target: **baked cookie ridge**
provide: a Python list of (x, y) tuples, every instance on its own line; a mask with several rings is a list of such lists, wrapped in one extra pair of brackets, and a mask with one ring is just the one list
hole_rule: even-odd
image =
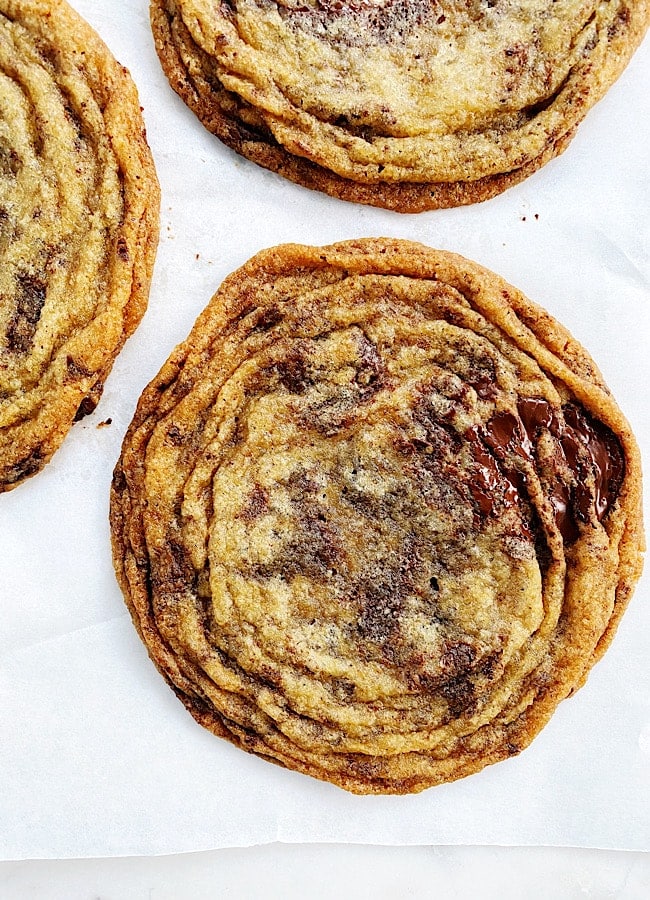
[(589, 355), (559, 324), (498, 276), (461, 257), (404, 241), (370, 238), (321, 248), (289, 244), (262, 252), (225, 280), (187, 338), (143, 393), (115, 470), (111, 495), (111, 527), (116, 573), (132, 617), (153, 661), (199, 723), (252, 753), (358, 793), (407, 793), (463, 777), (526, 748), (562, 700), (579, 687), (611, 638), (640, 572), (643, 546), (639, 455), (633, 435)]

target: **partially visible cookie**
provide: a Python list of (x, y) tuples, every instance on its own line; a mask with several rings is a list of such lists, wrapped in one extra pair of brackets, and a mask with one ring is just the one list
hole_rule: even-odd
[(158, 235), (159, 188), (144, 129), (137, 92), (126, 69), (120, 66), (90, 26), (64, 0), (0, 0), (0, 491), (9, 490), (41, 469), (60, 445), (74, 421), (93, 410), (116, 355), (145, 312)]
[(344, 199), (411, 213), (486, 200), (527, 177), (566, 147), (583, 117), (620, 74), (649, 25), (649, 0), (561, 0), (474, 0), (465, 4), (447, 0), (228, 0), (151, 0), (151, 18), (157, 52), (171, 85), (210, 131), (243, 156), (304, 186)]
[(407, 793), (462, 777), (526, 748), (564, 698), (580, 687), (611, 640), (640, 572), (642, 544), (640, 456), (633, 435), (590, 357), (557, 322), (497, 276), (458, 256), (399, 240), (362, 240), (321, 248), (287, 245), (260, 253), (224, 282), (184, 343), (177, 348), (141, 398), (113, 476), (111, 522), (115, 570), (136, 626), (154, 662), (196, 720), (216, 734), (269, 760), (360, 793)]

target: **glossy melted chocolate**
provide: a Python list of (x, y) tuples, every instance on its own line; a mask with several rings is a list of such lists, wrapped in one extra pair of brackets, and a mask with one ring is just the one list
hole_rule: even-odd
[(515, 484), (511, 479), (509, 473), (502, 471), (495, 458), (483, 444), (489, 442), (481, 429), (471, 428), (467, 435), (472, 442), (472, 453), (475, 465), (474, 478), (470, 486), (472, 495), (480, 510), (483, 515), (489, 515), (492, 511), (496, 493), (500, 487), (504, 503), (514, 505), (519, 501), (519, 493)]
[[(557, 479), (550, 492), (549, 498), (554, 510), (556, 523), (565, 541), (571, 544), (579, 535), (578, 522), (588, 522), (592, 510), (601, 522), (618, 495), (624, 476), (624, 458), (619, 442), (611, 431), (575, 405), (563, 406), (564, 421), (560, 422), (551, 405), (541, 398), (524, 398), (518, 402), (517, 415), (507, 412), (498, 413), (481, 429), (473, 428), (467, 433), (477, 465), (477, 478), (472, 488), (474, 498), (483, 514), (492, 512), (491, 492), (494, 486), (508, 480), (502, 497), (506, 503), (518, 503), (521, 473), (498, 467), (497, 459), (504, 463), (509, 453), (534, 462), (534, 442), (540, 429), (548, 429), (557, 441), (558, 462), (566, 464), (575, 476), (575, 487)], [(590, 487), (588, 475), (592, 471), (594, 484)]]

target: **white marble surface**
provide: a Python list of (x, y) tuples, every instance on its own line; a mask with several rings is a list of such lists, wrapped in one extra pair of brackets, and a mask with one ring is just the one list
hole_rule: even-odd
[(214, 900), (218, 898), (280, 900), (321, 900), (349, 898), (356, 900), (465, 900), (570, 900), (588, 898), (595, 900), (646, 900), (650, 895), (650, 854), (577, 849), (501, 847), (409, 847), (271, 844), (267, 846), (164, 857), (0, 863), (0, 897), (4, 900)]

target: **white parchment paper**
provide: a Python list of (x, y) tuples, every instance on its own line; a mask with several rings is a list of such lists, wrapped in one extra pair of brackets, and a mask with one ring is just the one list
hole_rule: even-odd
[(589, 115), (569, 149), (532, 178), (498, 198), (476, 207), (406, 216), (348, 204), (304, 190), (237, 157), (209, 135), (170, 89), (157, 62), (149, 30), (147, 0), (72, 0), (136, 78), (163, 191), (161, 240), (149, 311), (117, 362), (95, 414), (77, 425), (46, 470), (0, 500), (0, 859), (172, 853), (276, 841), (554, 845), (650, 850), (650, 570), (642, 580), (610, 650), (578, 695), (563, 703), (545, 730), (522, 755), (460, 782), (406, 798), (360, 798), (256, 759), (209, 735), (192, 720), (154, 669), (130, 622), (112, 572), (107, 516), (110, 475), (140, 392), (188, 330), (223, 278), (261, 248), (288, 241), (319, 244), (360, 236), (396, 236), (459, 252), (500, 273), (561, 320), (592, 353), (636, 432), (650, 472), (650, 42), (646, 41), (618, 83)]

